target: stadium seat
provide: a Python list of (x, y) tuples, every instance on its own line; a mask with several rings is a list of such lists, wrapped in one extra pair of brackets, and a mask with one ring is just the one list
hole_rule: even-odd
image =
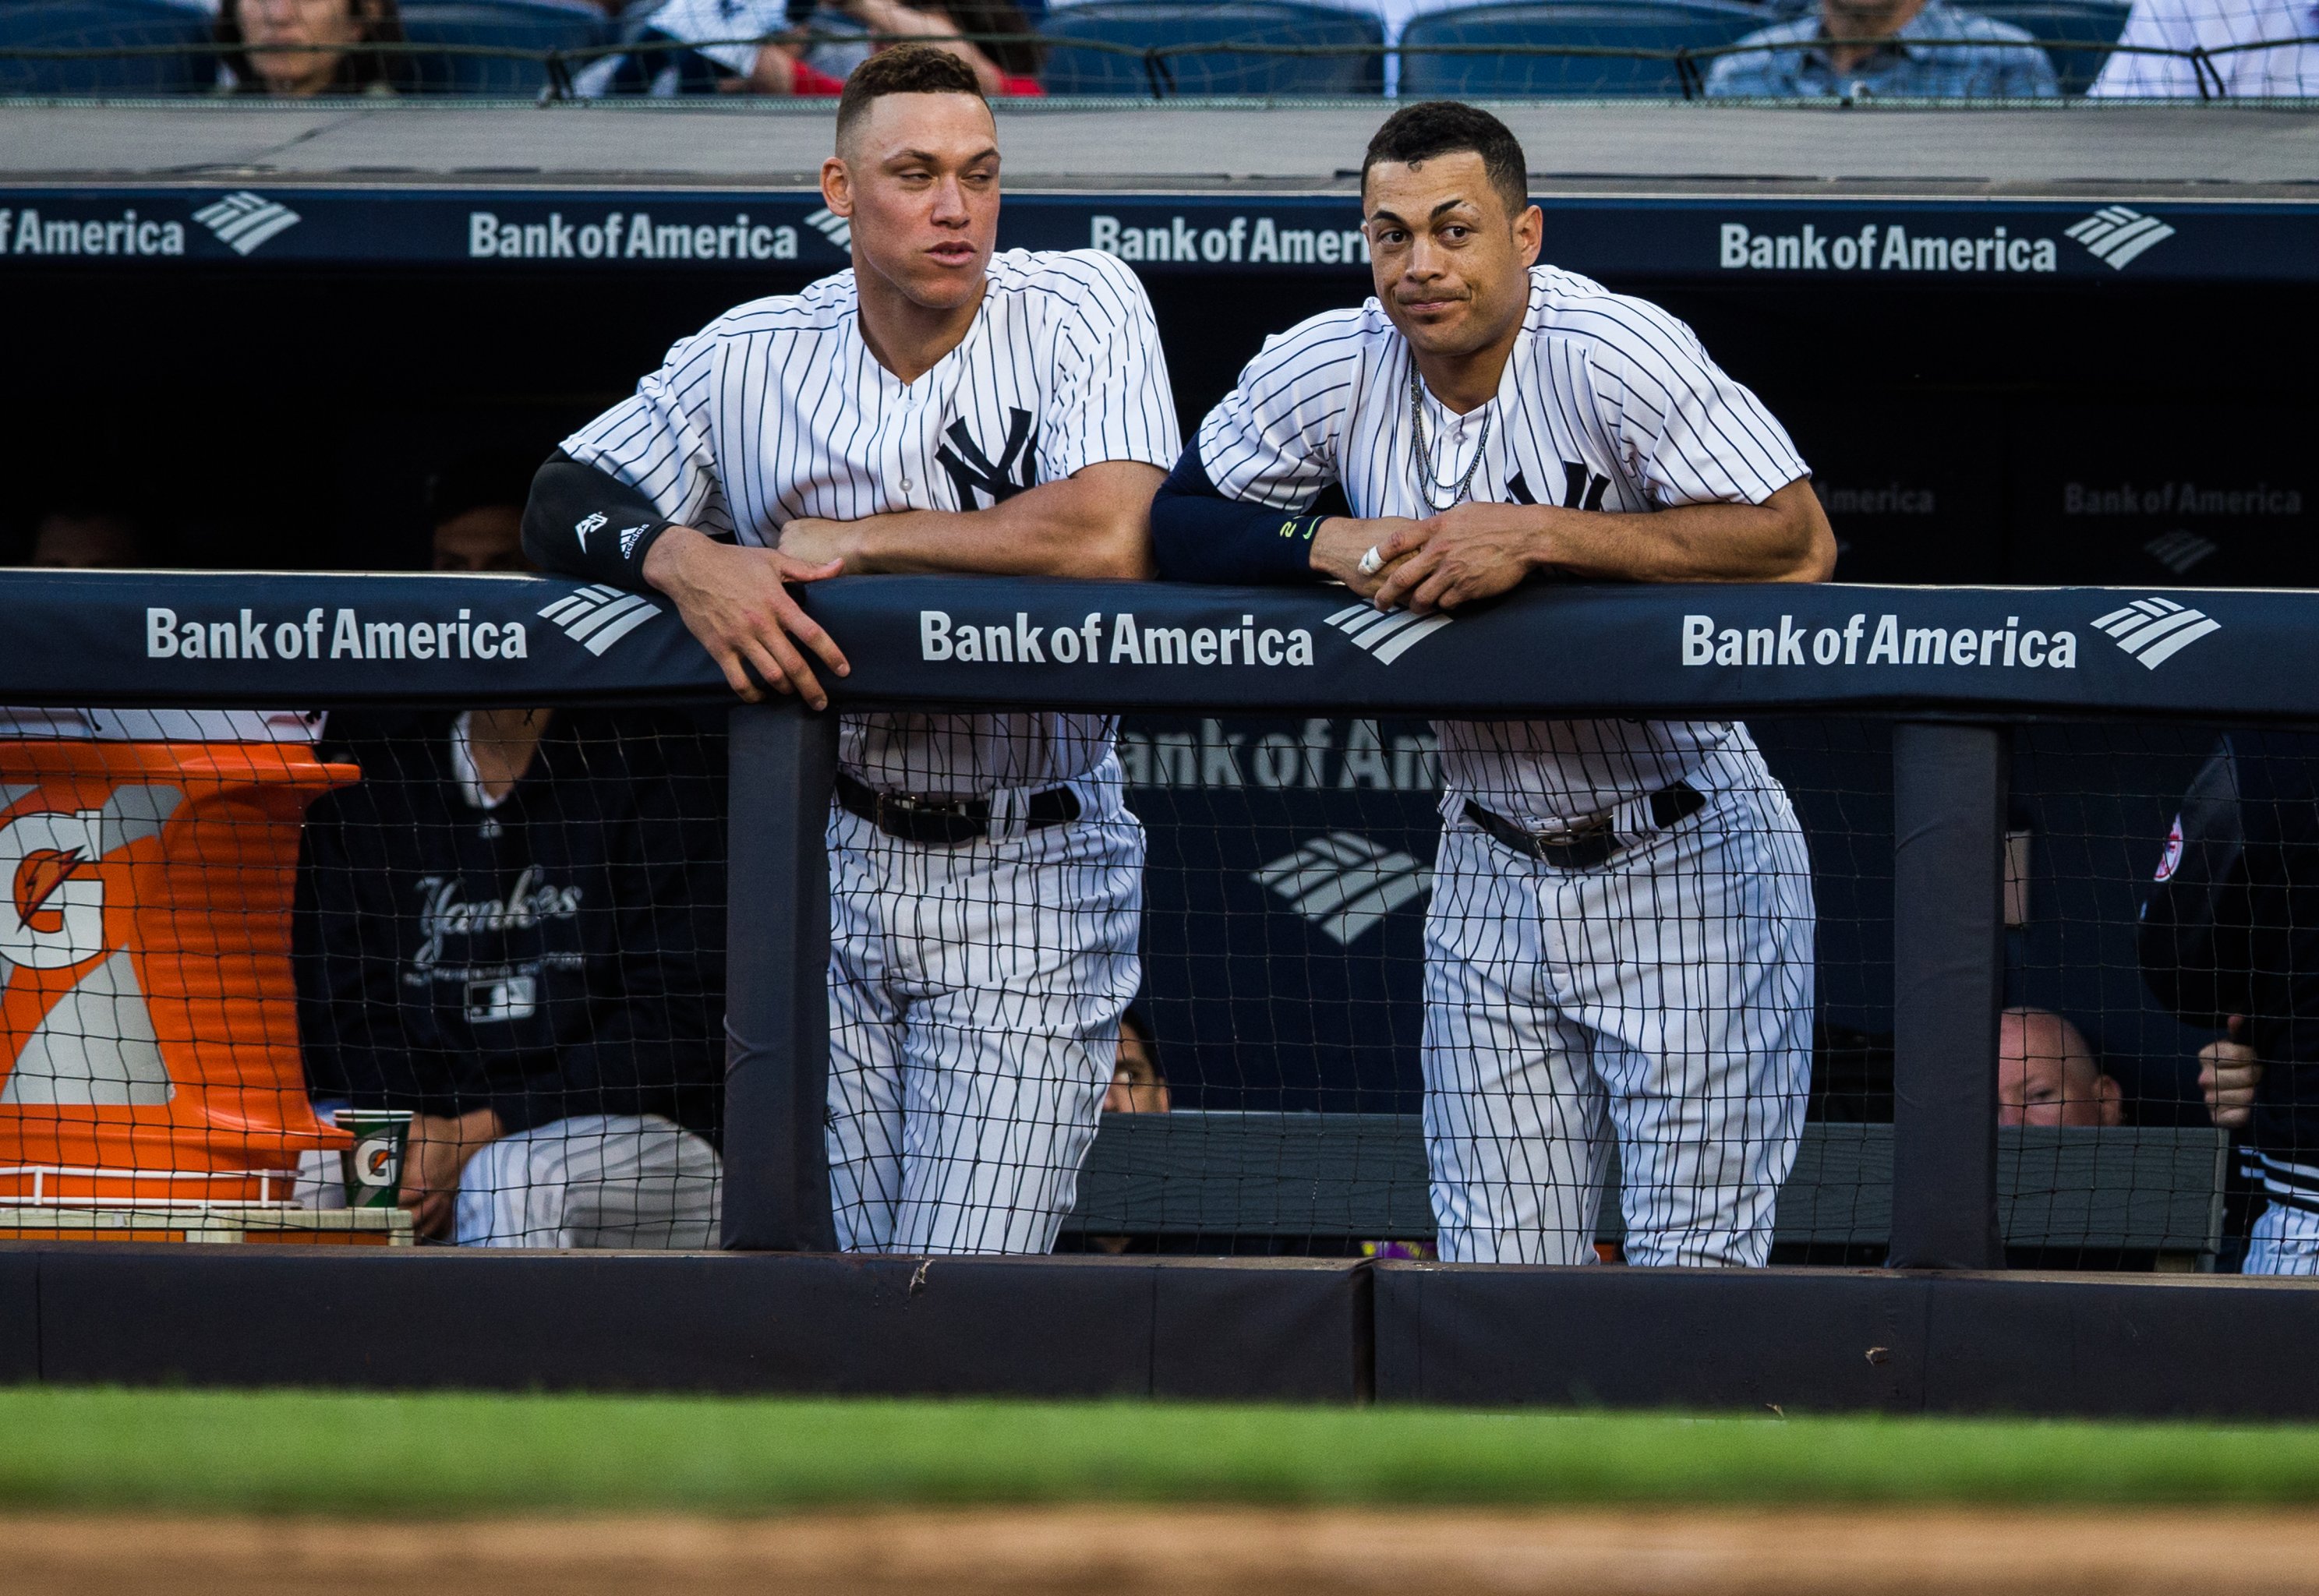
[[(156, 4), (93, 3), (89, 0), (36, 0), (31, 4), (0, 5), (0, 95), (26, 95), (97, 94), (192, 94), (206, 89), (216, 77), (216, 59), (207, 48), (212, 34), (209, 16), (186, 7)], [(12, 50), (91, 48), (174, 47), (177, 53), (74, 59), (41, 59), (9, 55)]]
[[(1382, 28), (1376, 17), (1281, 0), (1235, 0), (1223, 4), (1193, 4), (1167, 0), (1097, 0), (1051, 12), (1040, 30), (1050, 46), (1042, 83), (1051, 95), (1320, 95), (1372, 94), (1381, 91)], [(1177, 46), (1356, 47), (1331, 55), (1268, 54), (1195, 49), (1166, 55), (1134, 53)]]
[[(1444, 95), (1678, 95), (1687, 92), (1683, 71), (1675, 60), (1641, 56), (1521, 53), (1521, 47), (1554, 46), (1592, 50), (1670, 50), (1725, 45), (1772, 21), (1758, 8), (1716, 0), (1525, 0), (1431, 13), (1413, 19), (1402, 38), (1400, 92), (1405, 97)], [(1702, 62), (1688, 87), (1695, 93), (1707, 64)], [(1471, 53), (1435, 52), (1444, 46), (1461, 47)]]
[[(1964, 9), (2023, 29), (2042, 43), (2114, 44), (2123, 31), (2131, 7), (2120, 0), (1973, 0)], [(2065, 95), (2083, 95), (2109, 57), (2104, 50), (2054, 48), (2046, 49)]]
[(523, 0), (421, 0), (402, 6), (401, 16), (406, 40), (429, 49), (413, 61), (411, 71), (420, 92), (533, 97), (550, 84), (549, 73), (544, 62), (515, 57), (456, 53), (443, 47), (481, 47), (536, 51), (555, 49), (579, 49), (609, 41), (609, 30), (600, 15), (567, 5), (527, 3)]

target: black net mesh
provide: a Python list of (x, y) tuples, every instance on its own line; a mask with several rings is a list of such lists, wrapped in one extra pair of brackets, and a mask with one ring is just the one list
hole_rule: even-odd
[(0, 1155), (26, 1227), (231, 1237), (274, 1235), (506, 1246), (711, 1246), (717, 1242), (722, 1060), (724, 803), (721, 720), (653, 711), (482, 709), (464, 713), (284, 715), (130, 711), (43, 715), (0, 748), (17, 926), (4, 1014), (10, 1074), (0, 1090)]
[[(1124, 723), (1118, 771), (1010, 799), (873, 792), (848, 775), (832, 816), (832, 1199), (845, 1245), (891, 1251), (1198, 1250), (1669, 1263), (1876, 1263), (1890, 1232), (1894, 1099), (1891, 726), (1873, 718), (1770, 718), (1661, 787), (1580, 825), (1545, 831), (1441, 795), (1442, 739), (1505, 736), (1505, 729), (1346, 717), (1151, 716)], [(19, 711), (0, 753), (0, 859), (13, 884), (0, 1011), (0, 1167), (7, 1234), (338, 1238), (531, 1247), (708, 1247), (717, 1241), (724, 992), (727, 824), (721, 711), (483, 708), (465, 712)], [(2013, 732), (1998, 1081), (2000, 1224), (2017, 1267), (2188, 1268), (2296, 1268), (2318, 1184), (2296, 1105), (2308, 853), (2319, 838), (2319, 744), (2298, 734), (2107, 722), (2029, 726)]]

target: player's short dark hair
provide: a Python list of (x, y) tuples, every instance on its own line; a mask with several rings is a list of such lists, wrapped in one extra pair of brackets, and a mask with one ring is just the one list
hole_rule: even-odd
[(1429, 101), (1405, 106), (1388, 118), (1370, 140), (1360, 169), (1364, 189), (1369, 168), (1379, 162), (1415, 165), (1442, 155), (1470, 151), (1481, 157), (1487, 177), (1505, 204), (1509, 216), (1519, 216), (1528, 205), (1526, 157), (1516, 137), (1498, 118), (1484, 110), (1456, 101)]
[(973, 68), (957, 56), (930, 44), (901, 44), (873, 53), (853, 70), (841, 92), (836, 120), (836, 139), (842, 143), (850, 126), (876, 98), (897, 94), (961, 94), (985, 99)]

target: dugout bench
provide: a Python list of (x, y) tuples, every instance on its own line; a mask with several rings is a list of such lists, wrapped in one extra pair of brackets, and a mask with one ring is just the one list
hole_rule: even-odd
[[(1229, 1242), (1241, 1239), (1300, 1238), (1335, 1241), (1430, 1240), (1434, 1233), (1421, 1127), (1414, 1115), (1192, 1111), (1104, 1116), (1065, 1233)], [(2212, 1272), (2222, 1241), (2229, 1135), (2220, 1130), (2175, 1127), (2085, 1129), (1999, 1128), (1996, 1169), (2000, 1234), (2008, 1250), (2090, 1250), (2149, 1255), (2162, 1270)], [(1808, 1123), (1777, 1209), (1773, 1246), (1874, 1249), (1888, 1246), (1892, 1230), (1892, 1125)], [(1614, 1149), (1596, 1239), (1613, 1244), (1624, 1236)]]

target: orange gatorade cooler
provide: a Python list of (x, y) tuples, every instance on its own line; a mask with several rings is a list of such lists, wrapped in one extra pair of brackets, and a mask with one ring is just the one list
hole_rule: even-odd
[(301, 1152), (351, 1146), (349, 1136), (318, 1121), (308, 1100), (298, 1042), (290, 930), (302, 816), (320, 793), (360, 779), (357, 769), (320, 762), (305, 717), (227, 711), (0, 711), (0, 1203), (282, 1202)]

